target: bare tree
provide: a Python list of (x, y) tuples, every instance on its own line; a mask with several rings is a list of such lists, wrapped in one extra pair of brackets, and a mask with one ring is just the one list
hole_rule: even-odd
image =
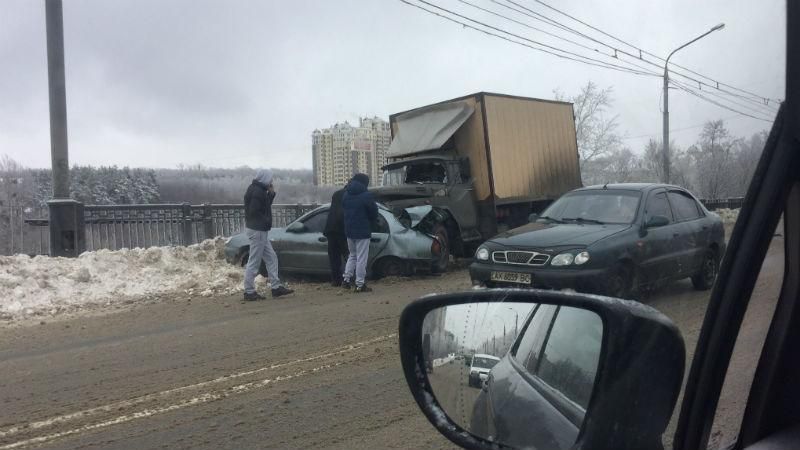
[(613, 87), (601, 89), (590, 80), (575, 97), (568, 98), (559, 92), (554, 92), (556, 99), (573, 102), (578, 148), (582, 164), (608, 155), (621, 147), (622, 141), (618, 131), (617, 115), (609, 116), (608, 111), (613, 105)]
[[(671, 167), (671, 183), (693, 190), (692, 175), (692, 162), (687, 152), (681, 150), (674, 141), (671, 141), (668, 150), (670, 155)], [(663, 179), (663, 147), (660, 140), (650, 139), (646, 145), (642, 157), (644, 166), (647, 172), (648, 181), (656, 182)]]
[(738, 139), (733, 138), (725, 127), (722, 120), (708, 121), (701, 132), (699, 145), (693, 146), (689, 151), (693, 158), (697, 172), (697, 187), (702, 197), (710, 199), (718, 199), (728, 197), (735, 188), (733, 180), (734, 175), (733, 164), (734, 159), (733, 150), (739, 144)]

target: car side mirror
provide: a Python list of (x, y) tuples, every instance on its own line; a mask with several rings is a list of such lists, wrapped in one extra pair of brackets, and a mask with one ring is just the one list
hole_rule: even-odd
[[(670, 420), (682, 383), (685, 360), (684, 341), (676, 326), (665, 316), (651, 307), (637, 302), (583, 294), (550, 291), (488, 290), (425, 297), (409, 304), (401, 315), (399, 332), (400, 354), (406, 380), (419, 407), (438, 431), (460, 447), (476, 449), (515, 448), (661, 448), (662, 436)], [(428, 373), (429, 362), (453, 352), (472, 356), (468, 367), (438, 366)]]
[(287, 232), (297, 233), (301, 233), (306, 231), (307, 229), (305, 225), (301, 222), (292, 222), (286, 229)]
[(645, 224), (645, 228), (653, 228), (665, 226), (669, 224), (669, 220), (666, 216), (656, 215), (651, 217)]
[(536, 222), (537, 219), (538, 221), (539, 215), (536, 213), (530, 213), (528, 217), (528, 222), (531, 223)]

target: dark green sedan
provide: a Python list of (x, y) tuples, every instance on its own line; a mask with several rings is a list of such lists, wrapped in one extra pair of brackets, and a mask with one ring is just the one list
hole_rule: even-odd
[(573, 289), (580, 292), (598, 293), (621, 298), (632, 298), (644, 289), (661, 285), (668, 281), (690, 277), (696, 289), (709, 289), (715, 280), (721, 258), (725, 250), (724, 227), (719, 216), (709, 211), (687, 190), (673, 185), (630, 183), (587, 187), (569, 192), (550, 205), (541, 215), (531, 215), (529, 224), (500, 234), (480, 245), (469, 271), (474, 285), (487, 287), (508, 286), (553, 289)]

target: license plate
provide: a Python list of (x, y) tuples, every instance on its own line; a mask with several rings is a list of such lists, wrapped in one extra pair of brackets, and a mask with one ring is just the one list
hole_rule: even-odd
[(531, 284), (532, 279), (531, 275), (526, 273), (506, 272), (497, 272), (493, 271), (491, 274), (491, 281), (505, 282), (509, 283), (526, 284)]

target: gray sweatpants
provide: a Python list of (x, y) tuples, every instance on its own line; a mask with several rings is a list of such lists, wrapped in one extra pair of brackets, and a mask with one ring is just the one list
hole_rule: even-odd
[(258, 275), (261, 262), (263, 260), (267, 269), (271, 289), (275, 289), (281, 286), (281, 284), (278, 273), (278, 258), (268, 238), (268, 231), (259, 231), (245, 228), (246, 234), (250, 242), (249, 253), (249, 259), (245, 269), (244, 280), (244, 289), (246, 293), (252, 293), (256, 292), (255, 285), (255, 277)]
[(355, 282), (356, 286), (363, 286), (365, 282), (366, 270), (369, 254), (369, 249), (370, 239), (352, 239), (348, 238), (347, 242), (349, 253), (343, 277), (344, 282), (350, 282), (355, 274)]

